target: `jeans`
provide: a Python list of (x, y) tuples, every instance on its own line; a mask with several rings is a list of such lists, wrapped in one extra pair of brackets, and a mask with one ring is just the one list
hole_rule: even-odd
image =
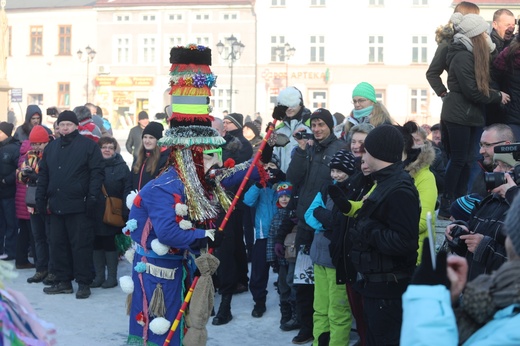
[(257, 239), (253, 247), (251, 262), (251, 271), (249, 287), (255, 303), (264, 304), (266, 303), (267, 287), (270, 267), (266, 260), (266, 251), (267, 239)]
[(378, 298), (370, 298), (363, 295), (363, 307), (365, 320), (367, 327), (367, 345), (375, 346), (386, 345), (399, 345), (401, 325), (402, 323), (402, 303), (401, 298), (390, 299)]
[(49, 234), (50, 221), (47, 215), (44, 216), (40, 214), (31, 214), (30, 218), (32, 233), (34, 238), (36, 259), (35, 264), (37, 272), (49, 271), (49, 272), (53, 273), (53, 268), (51, 264), (50, 257)]
[(8, 257), (13, 259), (16, 258), (16, 245), (18, 225), (15, 210), (15, 197), (11, 198), (6, 198), (0, 199), (0, 253), (5, 253)]

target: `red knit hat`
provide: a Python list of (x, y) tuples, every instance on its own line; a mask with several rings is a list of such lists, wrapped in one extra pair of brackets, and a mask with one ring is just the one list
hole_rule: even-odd
[(30, 133), (29, 138), (30, 142), (33, 143), (45, 143), (49, 142), (49, 135), (47, 131), (44, 127), (40, 125), (35, 125), (37, 126), (34, 126)]

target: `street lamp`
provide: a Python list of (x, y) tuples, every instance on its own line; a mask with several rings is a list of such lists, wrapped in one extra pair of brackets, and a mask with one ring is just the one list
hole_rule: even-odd
[(284, 46), (280, 46), (275, 49), (278, 51), (278, 55), (281, 61), (285, 62), (286, 68), (286, 87), (288, 87), (288, 62), (290, 59), (295, 53), (296, 50), (293, 46), (292, 48), (288, 42)]
[[(88, 45), (85, 49), (85, 50), (87, 54), (86, 61), (87, 65), (86, 94), (86, 101), (88, 104), (89, 100), (89, 66), (90, 64), (93, 60), (96, 55), (96, 51), (89, 46)], [(79, 60), (82, 61), (83, 53), (80, 49), (79, 51), (78, 49), (77, 54)]]
[(230, 105), (229, 110), (231, 114), (232, 109), (233, 105), (232, 103), (233, 97), (233, 70), (234, 62), (238, 60), (243, 52), (245, 45), (239, 41), (232, 35), (224, 40), (228, 43), (226, 45), (220, 41), (217, 45), (217, 50), (220, 56), (229, 61), (230, 75)]

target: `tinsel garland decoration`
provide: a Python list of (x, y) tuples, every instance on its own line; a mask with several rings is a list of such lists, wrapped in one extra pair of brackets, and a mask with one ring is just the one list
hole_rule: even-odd
[(189, 147), (195, 145), (207, 145), (215, 147), (225, 144), (225, 140), (219, 135), (218, 131), (210, 127), (193, 125), (194, 126), (180, 126), (168, 129), (163, 136), (158, 142), (159, 146), (178, 146)]
[(209, 87), (205, 86), (200, 88), (196, 88), (189, 86), (172, 85), (172, 87), (170, 91), (170, 95), (183, 96), (207, 96), (211, 95), (211, 91)]
[(201, 222), (210, 219), (216, 218), (217, 214), (217, 210), (216, 207), (212, 205), (206, 194), (197, 174), (195, 165), (192, 158), (192, 154), (190, 148), (184, 148), (183, 150), (174, 150), (174, 158), (176, 163), (174, 167), (177, 171), (179, 176), (185, 187), (186, 200), (186, 204), (188, 207), (189, 219)]
[(190, 72), (196, 72), (206, 74), (212, 74), (211, 71), (210, 67), (207, 65), (200, 65), (191, 63), (189, 64), (172, 64), (170, 70), (170, 72), (175, 72), (182, 73), (187, 71)]
[(215, 86), (216, 80), (216, 76), (211, 73), (205, 74), (189, 70), (181, 73), (177, 71), (172, 71), (170, 74), (170, 86), (187, 86), (199, 88), (205, 88), (203, 87), (211, 88)]

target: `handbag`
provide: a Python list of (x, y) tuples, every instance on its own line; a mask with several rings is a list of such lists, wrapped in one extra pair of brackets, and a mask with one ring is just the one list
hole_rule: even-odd
[(109, 197), (103, 184), (102, 187), (102, 191), (105, 198), (105, 209), (103, 217), (103, 221), (105, 224), (117, 227), (121, 227), (125, 226), (125, 222), (123, 218), (123, 203), (122, 199), (115, 197)]
[(301, 245), (297, 255), (295, 266), (293, 281), (293, 284), (314, 284), (314, 276), (313, 263), (309, 253), (308, 247), (304, 245)]
[(284, 240), (285, 254), (285, 259), (289, 262), (295, 262), (297, 253), (295, 243), (296, 236), (297, 226), (294, 226), (292, 232), (288, 234), (287, 234)]
[(33, 208), (36, 207), (36, 191), (37, 187), (36, 185), (32, 186), (33, 185), (28, 185), (26, 191), (25, 197), (25, 201), (26, 205)]

